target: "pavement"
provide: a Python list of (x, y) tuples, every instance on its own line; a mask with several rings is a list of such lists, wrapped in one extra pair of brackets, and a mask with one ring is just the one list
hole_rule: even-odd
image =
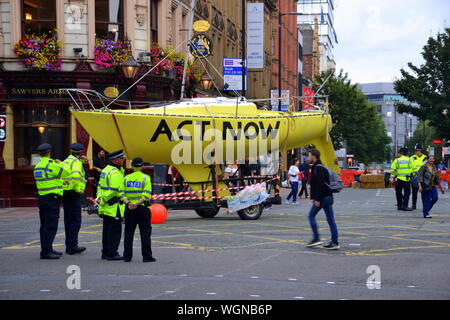
[[(307, 217), (311, 203), (303, 198), (298, 205), (277, 205), (268, 210), (256, 221), (244, 221), (223, 209), (214, 219), (202, 219), (192, 211), (170, 211), (168, 220), (163, 224), (153, 225), (152, 246), (156, 263), (143, 263), (140, 253), (140, 240), (138, 231), (135, 236), (133, 261), (129, 263), (100, 260), (101, 234), (101, 218), (84, 215), (79, 244), (87, 247), (87, 251), (76, 256), (65, 255), (58, 261), (39, 260), (38, 212), (36, 208), (0, 209), (0, 299), (53, 299), (76, 300), (100, 299), (203, 300), (294, 300), (329, 299), (333, 300), (414, 299), (450, 299), (450, 198), (448, 193), (442, 196), (432, 211), (433, 219), (422, 219), (420, 196), (418, 210), (411, 212), (396, 211), (394, 191), (390, 189), (371, 190), (345, 189), (336, 195), (334, 209), (339, 232), (341, 249), (337, 251), (328, 251), (322, 248), (309, 249), (304, 246), (312, 237)], [(327, 240), (330, 236), (324, 213), (319, 213), (318, 220), (322, 239)], [(55, 250), (64, 251), (63, 219), (60, 219), (59, 232), (55, 240)], [(75, 269), (80, 271), (80, 286), (73, 289), (73, 273)], [(380, 276), (371, 279), (372, 274)]]

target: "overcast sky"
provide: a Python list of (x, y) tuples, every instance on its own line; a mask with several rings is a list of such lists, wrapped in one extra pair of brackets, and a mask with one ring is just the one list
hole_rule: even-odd
[(424, 62), (420, 53), (430, 35), (436, 36), (437, 31), (444, 31), (444, 19), (450, 28), (450, 0), (336, 0), (335, 21), (335, 26), (339, 44), (335, 45), (334, 54), (338, 70), (345, 69), (353, 83), (384, 82), (391, 82), (400, 76), (399, 68), (406, 68), (409, 61), (418, 66)]

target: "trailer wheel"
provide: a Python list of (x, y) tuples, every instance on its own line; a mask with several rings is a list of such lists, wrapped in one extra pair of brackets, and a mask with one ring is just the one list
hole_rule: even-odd
[(218, 211), (219, 213), (220, 208), (210, 208), (206, 209), (197, 209), (195, 210), (198, 215), (203, 218), (212, 218), (217, 215)]
[(257, 220), (261, 216), (263, 209), (263, 205), (261, 204), (257, 205), (255, 205), (238, 211), (238, 214), (242, 220)]

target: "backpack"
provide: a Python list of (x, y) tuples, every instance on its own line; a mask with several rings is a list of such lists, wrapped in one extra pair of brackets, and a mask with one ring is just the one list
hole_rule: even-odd
[(339, 193), (344, 187), (344, 185), (338, 174), (334, 171), (328, 168), (327, 168), (321, 164), (317, 165), (320, 166), (321, 166), (328, 170), (329, 174), (329, 178), (330, 182), (329, 184), (325, 183), (332, 193)]

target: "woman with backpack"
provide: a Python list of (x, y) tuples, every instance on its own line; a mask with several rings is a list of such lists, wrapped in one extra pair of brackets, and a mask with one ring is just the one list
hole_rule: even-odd
[(313, 164), (311, 172), (312, 172), (310, 186), (311, 184), (310, 197), (313, 204), (309, 213), (309, 220), (311, 228), (313, 232), (313, 238), (307, 245), (307, 247), (313, 247), (321, 245), (323, 242), (321, 241), (316, 220), (316, 216), (322, 208), (324, 210), (331, 233), (331, 241), (323, 247), (329, 250), (336, 250), (340, 248), (338, 240), (338, 232), (334, 217), (333, 206), (334, 201), (332, 191), (330, 188), (330, 175), (328, 169), (324, 166), (320, 160), (320, 151), (316, 149), (309, 150), (309, 158), (311, 163)]
[(419, 171), (417, 176), (417, 180), (419, 185), (419, 190), (422, 196), (423, 210), (423, 214), (424, 218), (432, 218), (429, 213), (434, 205), (438, 200), (438, 192), (436, 186), (438, 186), (441, 190), (442, 194), (445, 194), (444, 190), (441, 185), (437, 170), (434, 164), (435, 160), (434, 156), (429, 155), (427, 159), (427, 163), (421, 167)]

